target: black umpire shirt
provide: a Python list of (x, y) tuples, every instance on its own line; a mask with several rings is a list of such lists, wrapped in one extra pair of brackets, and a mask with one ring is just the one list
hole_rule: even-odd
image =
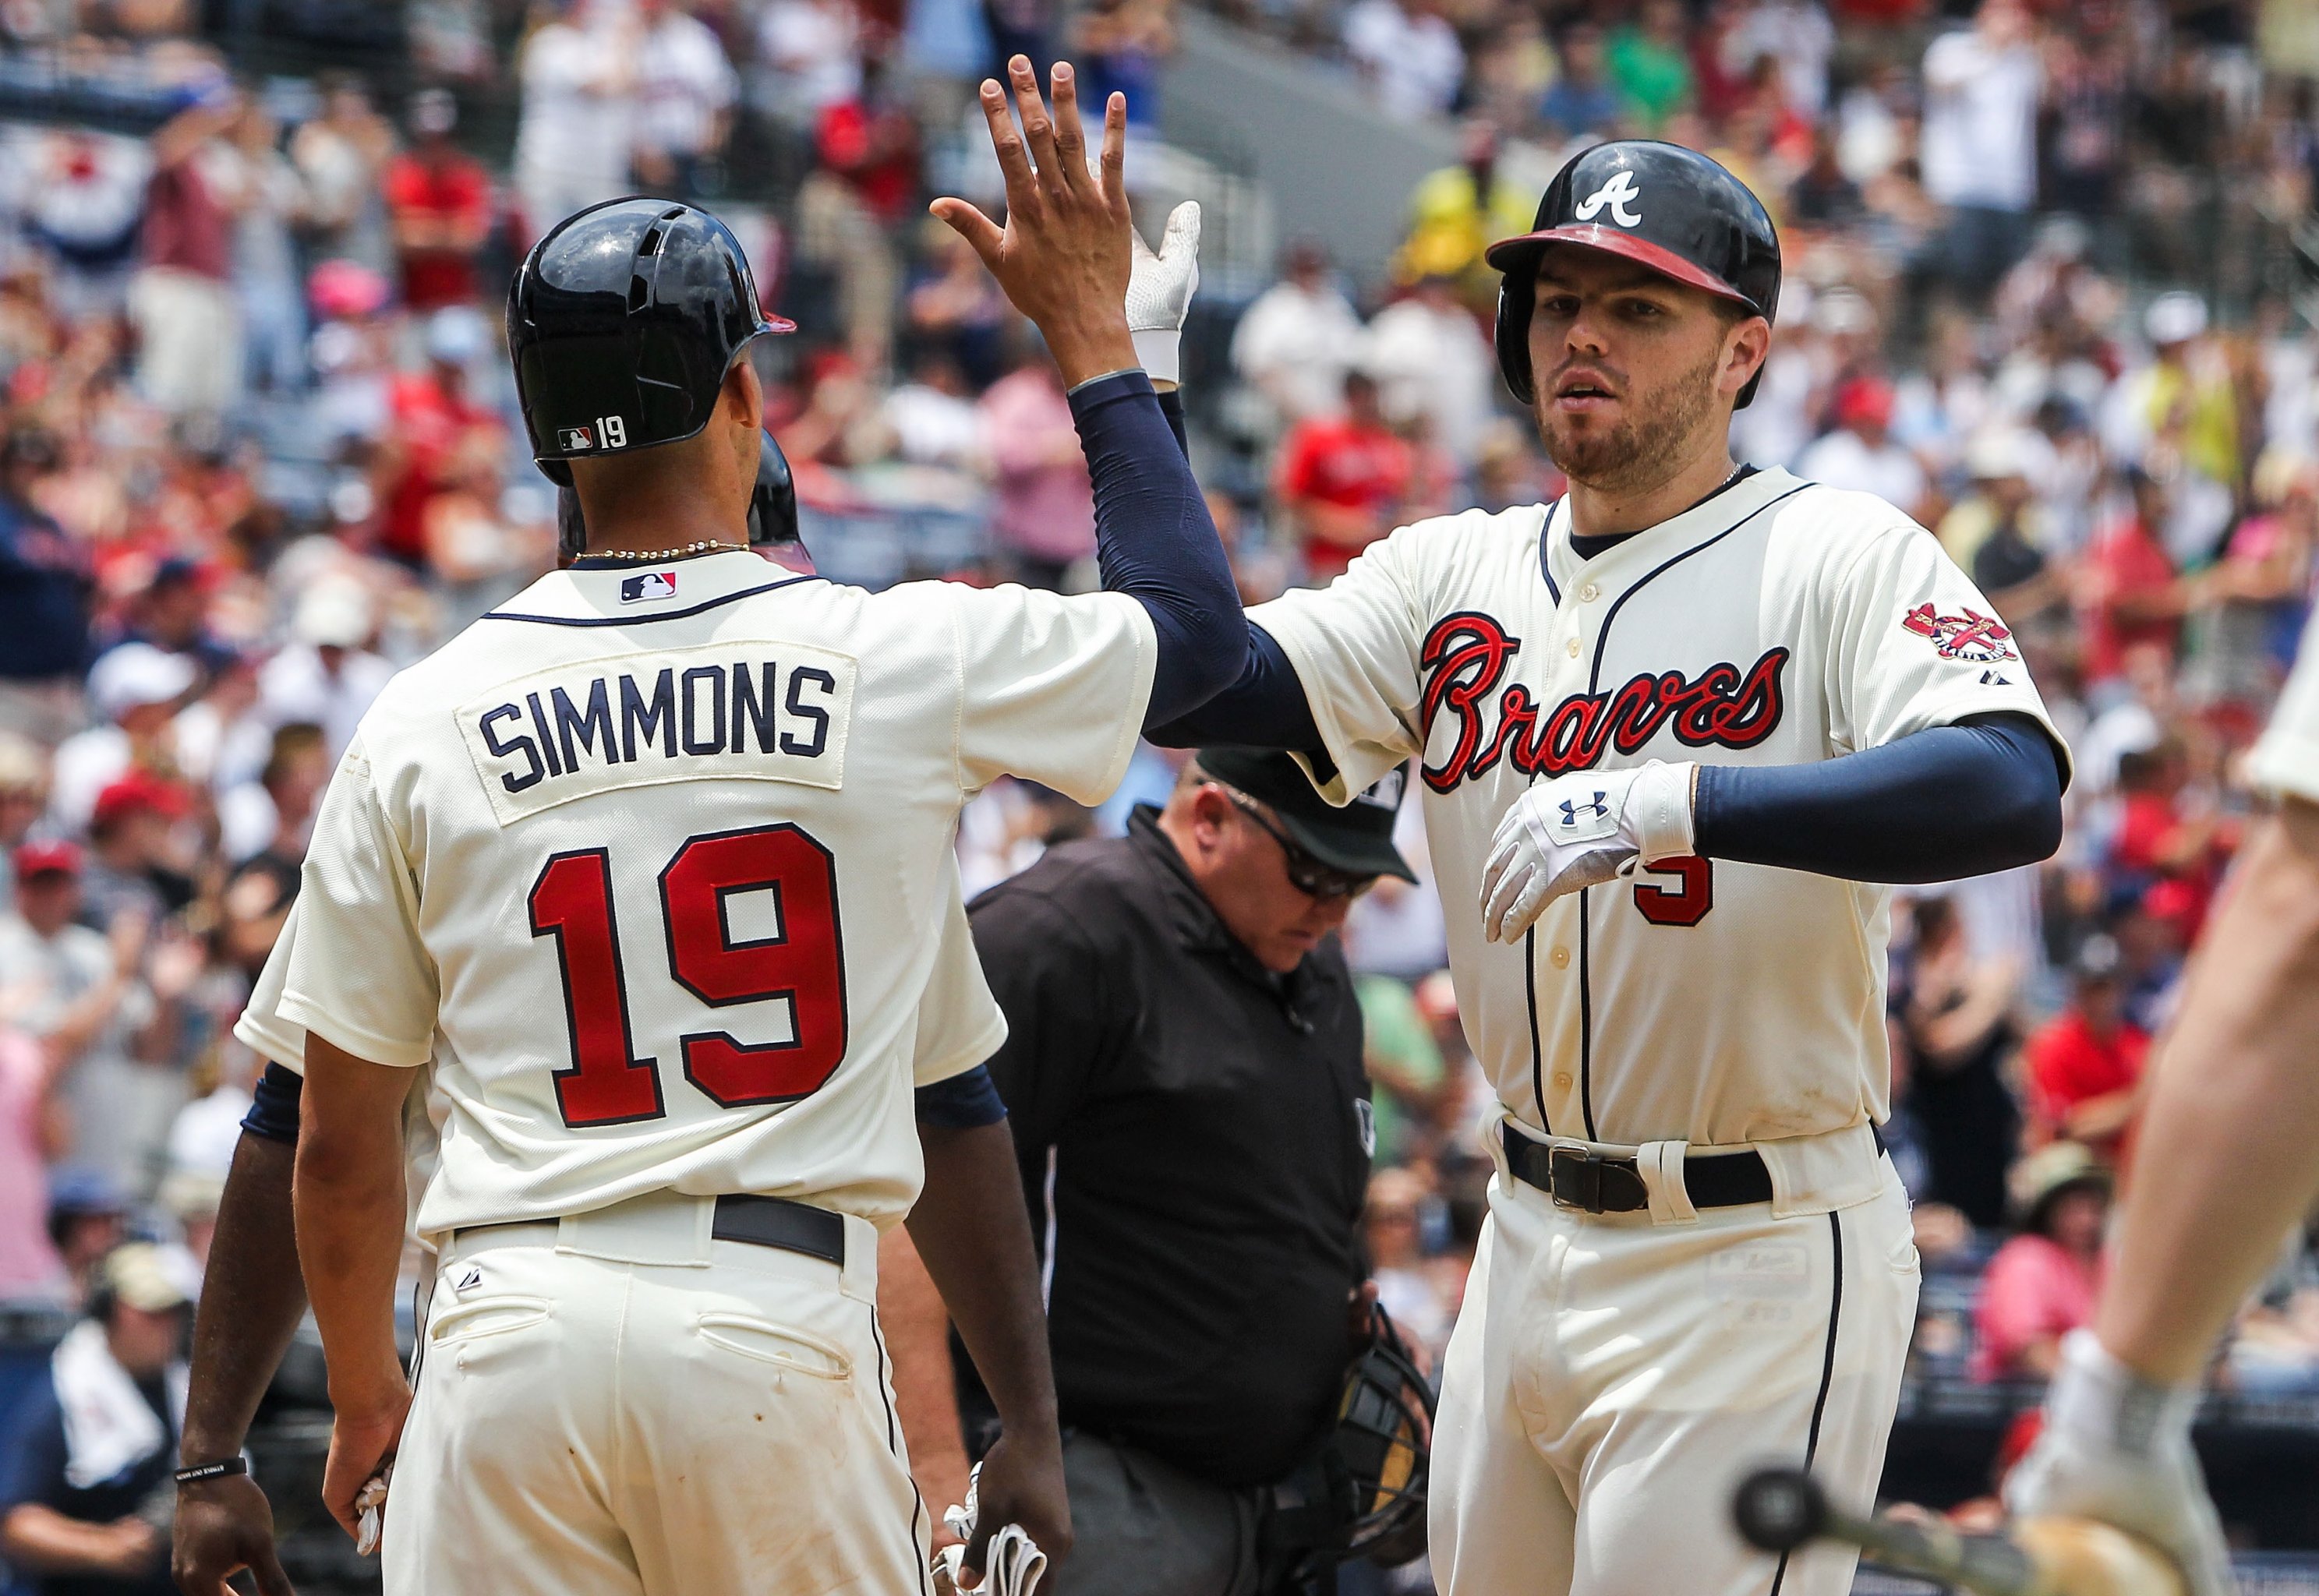
[[(1331, 938), (1286, 977), (1271, 975), (1225, 930), (1147, 807), (1134, 812), (1128, 837), (1069, 843), (977, 899), (969, 911), (981, 962), (1010, 1025), (1009, 1040), (987, 1065), (1006, 1105), (1049, 1284), (1049, 1330), (1062, 1422), (1142, 1447), (1205, 1481), (1233, 1487), (1285, 1478), (1330, 1421), (1349, 1355), (1348, 1294), (1364, 1272), (1357, 1239), (1373, 1142), (1359, 1012), (1342, 952)], [(966, 1406), (979, 1406), (967, 1375)]]

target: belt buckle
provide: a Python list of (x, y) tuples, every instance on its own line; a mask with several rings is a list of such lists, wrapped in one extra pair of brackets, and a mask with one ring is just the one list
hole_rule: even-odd
[(1647, 1191), (1633, 1161), (1559, 1146), (1550, 1152), (1548, 1165), (1552, 1200), (1558, 1205), (1594, 1214), (1633, 1212), (1648, 1205)]

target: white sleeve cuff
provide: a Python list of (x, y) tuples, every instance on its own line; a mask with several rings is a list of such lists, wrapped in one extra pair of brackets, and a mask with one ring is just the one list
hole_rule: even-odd
[(1154, 382), (1178, 382), (1180, 331), (1177, 329), (1132, 330), (1131, 336), (1139, 363)]

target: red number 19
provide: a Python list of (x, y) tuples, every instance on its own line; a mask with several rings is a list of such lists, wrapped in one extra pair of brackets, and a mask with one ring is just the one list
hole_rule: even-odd
[[(661, 906), (671, 977), (714, 1009), (785, 999), (791, 1013), (790, 1041), (745, 1044), (725, 1031), (689, 1033), (680, 1040), (685, 1078), (723, 1107), (791, 1102), (820, 1088), (847, 1050), (848, 1027), (834, 858), (825, 847), (792, 824), (689, 838), (659, 875)], [(656, 1059), (636, 1058), (612, 895), (609, 853), (601, 848), (556, 854), (544, 866), (527, 899), (532, 934), (556, 939), (573, 1064), (554, 1073), (559, 1109), (567, 1126), (588, 1127), (654, 1119), (667, 1112)], [(731, 894), (768, 889), (775, 896), (780, 930), (771, 937), (743, 942), (732, 940), (725, 911)]]

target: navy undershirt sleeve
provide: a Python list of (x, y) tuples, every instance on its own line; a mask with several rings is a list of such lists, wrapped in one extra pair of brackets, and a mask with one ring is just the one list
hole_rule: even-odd
[(1248, 629), (1230, 566), (1179, 437), (1144, 372), (1130, 369), (1080, 383), (1068, 396), (1093, 481), (1099, 569), (1104, 588), (1136, 597), (1150, 615), (1157, 635), (1157, 655), (1146, 725), (1169, 722), (1201, 704), (1241, 674), (1248, 650)]
[(279, 1063), (270, 1060), (252, 1090), (252, 1104), (240, 1124), (245, 1132), (275, 1141), (294, 1144), (298, 1139), (303, 1078)]
[(986, 1067), (979, 1065), (965, 1072), (915, 1089), (915, 1114), (917, 1123), (945, 1129), (971, 1129), (998, 1123), (1007, 1117), (1006, 1109)]
[(1300, 680), (1281, 645), (1259, 624), (1250, 621), (1248, 657), (1238, 680), (1187, 715), (1146, 728), (1149, 740), (1161, 746), (1193, 747), (1212, 744), (1227, 744), (1310, 753), (1321, 751), (1324, 745)]
[(1849, 879), (1896, 884), (1957, 879), (2043, 861), (2059, 847), (2062, 828), (2060, 759), (2043, 727), (2025, 715), (2000, 714), (1923, 730), (1879, 747), (1819, 762), (1762, 767), (1701, 765), (1695, 794), (1694, 826), (1700, 855), (1777, 867)]

